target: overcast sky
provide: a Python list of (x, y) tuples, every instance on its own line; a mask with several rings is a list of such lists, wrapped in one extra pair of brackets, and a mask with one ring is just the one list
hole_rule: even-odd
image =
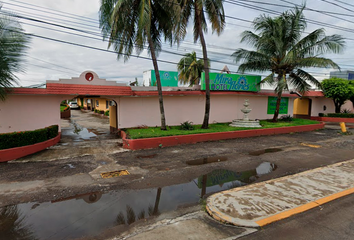
[[(128, 62), (121, 60), (117, 61), (116, 54), (102, 51), (85, 48), (36, 37), (32, 37), (26, 60), (26, 72), (17, 74), (21, 86), (43, 83), (47, 80), (54, 80), (79, 76), (84, 70), (91, 70), (97, 73), (99, 77), (120, 82), (128, 83), (136, 78), (142, 83), (143, 71), (154, 69), (151, 60), (141, 59), (132, 56)], [(58, 1), (38, 0), (2, 0), (2, 12), (10, 12), (33, 19), (19, 19), (26, 32), (49, 38), (106, 50), (108, 42), (103, 42), (98, 25), (98, 12), (101, 0), (62, 0)], [(302, 0), (287, 1), (283, 0), (269, 0), (265, 2), (261, 0), (248, 1), (244, 0), (227, 0), (224, 4), (226, 19), (226, 26), (221, 36), (213, 35), (209, 30), (206, 39), (212, 71), (219, 71), (226, 64), (232, 72), (236, 72), (238, 67), (229, 56), (238, 48), (249, 48), (251, 47), (240, 43), (240, 32), (251, 29), (251, 22), (256, 17), (262, 14), (277, 15), (263, 11), (282, 12), (297, 4), (302, 4)], [(354, 70), (352, 66), (354, 45), (354, 0), (307, 0), (307, 9), (304, 16), (311, 21), (318, 21), (314, 24), (308, 23), (307, 33), (321, 27), (325, 28), (327, 35), (336, 34), (343, 35), (346, 39), (346, 50), (341, 54), (324, 56), (333, 59), (344, 70)], [(164, 44), (162, 49), (176, 54), (161, 52), (158, 59), (174, 63), (159, 63), (159, 70), (176, 71), (176, 65), (181, 56), (177, 54), (186, 54), (194, 50), (198, 57), (202, 57), (200, 43), (193, 43), (192, 35), (188, 34), (186, 38), (179, 47), (175, 46), (171, 48), (168, 44)], [(329, 77), (329, 73), (333, 69), (309, 69), (311, 73), (320, 80)], [(256, 9), (252, 9), (239, 4), (252, 4)], [(52, 24), (73, 28), (80, 31), (69, 30)], [(146, 57), (146, 51), (140, 55)], [(193, 29), (189, 28), (189, 34)], [(270, 73), (261, 73), (265, 75)]]

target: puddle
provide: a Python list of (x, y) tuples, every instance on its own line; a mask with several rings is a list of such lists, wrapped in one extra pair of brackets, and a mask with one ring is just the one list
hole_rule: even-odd
[(206, 157), (208, 158), (204, 158), (192, 160), (186, 161), (186, 164), (191, 165), (201, 165), (211, 163), (225, 161), (229, 158), (225, 157)]
[(63, 128), (62, 131), (62, 137), (68, 137), (73, 138), (74, 141), (79, 141), (86, 140), (92, 138), (96, 138), (97, 136), (94, 132), (90, 131), (86, 128), (82, 127), (73, 120), (69, 120), (70, 124), (70, 128)]
[(49, 202), (39, 203), (33, 202), (0, 208), (1, 239), (19, 239), (19, 235), (23, 239), (49, 239), (53, 240), (92, 237), (100, 234), (103, 230), (119, 225), (129, 225), (135, 222), (149, 217), (195, 204), (198, 204), (200, 196), (245, 185), (253, 182), (261, 175), (269, 173), (276, 169), (276, 165), (268, 162), (264, 162), (254, 169), (242, 172), (234, 172), (222, 169), (216, 170), (186, 183), (159, 188), (138, 190), (121, 190), (104, 193), (98, 192), (90, 193), (57, 200)]
[(269, 148), (267, 149), (259, 150), (251, 152), (249, 152), (249, 155), (255, 156), (259, 156), (266, 153), (270, 153), (279, 152), (283, 150), (279, 148)]

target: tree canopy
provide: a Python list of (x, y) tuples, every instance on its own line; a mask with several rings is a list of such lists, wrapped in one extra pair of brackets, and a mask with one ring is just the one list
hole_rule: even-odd
[(17, 84), (18, 79), (15, 74), (16, 72), (20, 72), (24, 71), (23, 66), (23, 58), (25, 54), (28, 47), (29, 39), (24, 33), (24, 31), (18, 21), (13, 17), (6, 17), (2, 15), (0, 18), (0, 100), (5, 100), (7, 94), (10, 89)]
[(273, 18), (265, 15), (262, 15), (253, 21), (253, 25), (255, 32), (247, 31), (243, 31), (241, 41), (250, 44), (256, 50), (237, 49), (232, 55), (236, 62), (242, 62), (237, 71), (243, 72), (247, 71), (268, 72), (272, 72), (261, 81), (261, 85), (267, 83), (275, 87), (275, 92), (277, 95), (277, 100), (276, 109), (273, 117), (273, 121), (277, 121), (282, 93), (287, 90), (293, 89), (303, 93), (307, 91), (311, 88), (311, 84), (321, 89), (321, 85), (317, 79), (304, 69), (309, 68), (330, 68), (339, 69), (338, 65), (330, 59), (319, 56), (326, 53), (337, 53), (341, 52), (345, 44), (343, 37), (339, 35), (326, 36), (324, 29), (317, 29), (302, 37), (305, 33), (306, 25), (306, 20), (303, 14), (304, 6), (300, 8), (296, 7), (294, 9), (283, 12), (281, 15)]
[[(180, 60), (177, 65), (177, 67), (179, 74), (179, 82), (183, 84), (187, 84), (190, 86), (196, 85), (200, 83), (201, 74), (204, 70), (204, 63), (203, 59), (197, 59), (196, 53), (194, 50), (192, 53), (188, 53), (182, 58)], [(208, 60), (208, 66), (210, 66), (210, 62)]]
[(349, 80), (334, 77), (332, 78), (323, 80), (321, 84), (322, 84), (323, 93), (327, 98), (331, 98), (333, 100), (335, 107), (335, 112), (339, 114), (341, 110), (341, 106), (345, 103), (345, 101), (349, 100), (354, 97), (354, 85), (350, 84)]

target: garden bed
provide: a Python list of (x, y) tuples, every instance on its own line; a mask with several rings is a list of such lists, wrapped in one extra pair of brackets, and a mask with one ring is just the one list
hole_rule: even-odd
[(209, 141), (213, 141), (237, 138), (252, 137), (257, 136), (281, 134), (296, 132), (311, 131), (324, 128), (324, 123), (320, 123), (312, 120), (299, 119), (295, 119), (291, 122), (284, 122), (274, 123), (265, 121), (261, 121), (262, 126), (264, 127), (251, 129), (247, 128), (239, 128), (229, 127), (227, 123), (210, 124), (210, 129), (201, 129), (197, 125), (195, 130), (190, 131), (184, 130), (178, 130), (178, 126), (171, 127), (169, 131), (161, 131), (158, 127), (154, 128), (145, 128), (121, 130), (121, 134), (123, 141), (123, 146), (124, 148), (133, 150), (173, 146), (181, 144), (186, 144)]

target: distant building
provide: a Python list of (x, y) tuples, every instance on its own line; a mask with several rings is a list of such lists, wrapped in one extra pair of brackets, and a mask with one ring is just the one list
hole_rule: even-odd
[(350, 80), (354, 80), (354, 71), (351, 71), (347, 70), (345, 71), (336, 71), (330, 72), (330, 78), (334, 77)]

